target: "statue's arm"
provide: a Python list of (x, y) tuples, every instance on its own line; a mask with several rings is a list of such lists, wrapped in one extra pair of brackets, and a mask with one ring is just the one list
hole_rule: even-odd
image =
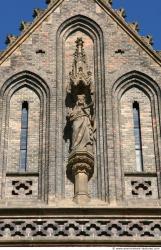
[(90, 104), (82, 108), (83, 109), (87, 109), (93, 106), (94, 106), (94, 102), (92, 101)]
[(68, 108), (67, 114), (67, 118), (69, 118), (73, 116), (73, 112), (72, 108)]

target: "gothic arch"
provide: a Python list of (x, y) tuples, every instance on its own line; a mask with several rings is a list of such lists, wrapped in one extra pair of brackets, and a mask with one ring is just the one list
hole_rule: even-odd
[[(141, 72), (137, 71), (131, 71), (120, 77), (114, 84), (112, 89), (113, 105), (113, 121), (115, 134), (114, 132), (115, 151), (116, 152), (115, 167), (115, 178), (118, 183), (119, 180), (121, 189), (116, 191), (118, 201), (119, 199), (123, 200), (124, 196), (123, 194), (124, 192), (124, 176), (122, 168), (122, 164), (121, 149), (120, 144), (121, 146), (120, 123), (120, 101), (123, 95), (129, 90), (133, 88), (136, 88), (143, 92), (148, 98), (150, 102), (151, 108), (151, 114), (156, 122), (156, 126), (155, 127), (152, 120), (154, 143), (154, 149), (156, 165), (156, 171), (159, 172), (161, 171), (160, 158), (161, 147), (160, 136), (160, 126), (161, 122), (160, 117), (160, 106), (161, 102), (160, 98), (161, 94), (161, 91), (158, 85), (152, 78), (145, 74)], [(159, 175), (157, 177), (159, 193), (159, 199), (161, 196), (161, 184), (160, 180)]]
[[(157, 83), (149, 76), (141, 72), (137, 71), (131, 71), (120, 77), (115, 83), (112, 90), (114, 96), (118, 96), (118, 98), (129, 88), (132, 86), (134, 86), (134, 81), (136, 86), (142, 89), (149, 97), (153, 95), (159, 96), (161, 90), (160, 89)], [(115, 93), (119, 93), (120, 94), (115, 94)]]
[[(94, 60), (94, 82), (96, 90), (96, 113), (97, 127), (100, 128), (97, 132), (97, 167), (95, 171), (97, 172), (97, 198), (104, 200), (108, 200), (108, 171), (102, 166), (107, 166), (107, 158), (106, 131), (105, 104), (105, 96), (104, 63), (104, 42), (103, 33), (101, 29), (95, 21), (85, 16), (78, 15), (70, 18), (61, 24), (57, 32), (57, 65), (59, 65), (59, 69), (57, 69), (57, 90), (59, 94), (57, 94), (58, 99), (57, 102), (57, 109), (62, 109), (62, 117), (58, 118), (60, 124), (64, 124), (63, 118), (65, 117), (64, 108), (65, 92), (63, 88), (64, 81), (65, 81), (63, 73), (64, 67), (64, 60), (63, 62), (64, 54), (64, 48), (66, 40), (75, 32), (80, 31), (90, 37), (93, 42)], [(65, 172), (62, 160), (56, 163), (57, 168), (56, 172), (60, 178), (65, 175)], [(60, 186), (57, 182), (57, 192), (63, 196), (65, 187), (64, 180), (62, 180), (62, 184)], [(63, 146), (63, 140), (58, 151), (62, 152), (64, 151)], [(62, 127), (59, 135), (63, 139), (62, 131)]]
[[(9, 119), (10, 115), (10, 101), (13, 96), (21, 90), (25, 88), (31, 91), (36, 95), (39, 100), (40, 104), (39, 127), (39, 148), (38, 167), (38, 171), (37, 175), (39, 180), (38, 191), (38, 199), (43, 201), (43, 200), (47, 201), (46, 193), (47, 195), (48, 181), (48, 139), (48, 133), (49, 119), (48, 121), (49, 113), (50, 91), (45, 81), (40, 77), (34, 73), (28, 71), (24, 71), (16, 74), (9, 78), (3, 85), (0, 91), (0, 104), (2, 109), (1, 118), (0, 116), (1, 130), (1, 173), (5, 181), (6, 177), (6, 164), (7, 158), (6, 149), (8, 146)], [(2, 186), (2, 188), (2, 199), (4, 191)], [(36, 172), (32, 174), (36, 176)]]

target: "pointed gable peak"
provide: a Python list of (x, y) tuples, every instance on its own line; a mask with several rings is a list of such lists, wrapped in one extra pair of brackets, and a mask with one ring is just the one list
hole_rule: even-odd
[[(112, 7), (112, 0), (92, 0), (96, 3), (109, 15), (113, 18), (113, 19), (125, 32), (129, 34), (131, 38), (141, 46), (157, 63), (161, 65), (161, 60), (160, 51), (156, 52), (153, 48), (152, 46), (153, 42), (152, 37), (149, 35), (144, 37), (139, 35), (138, 30), (139, 32), (139, 27), (137, 22), (129, 23), (127, 23), (125, 19), (126, 15), (125, 11), (124, 9), (120, 9), (114, 10)], [(22, 21), (20, 25), (20, 31), (23, 31), (22, 32), (19, 37), (17, 37), (13, 35), (8, 35), (6, 41), (6, 43), (8, 46), (5, 50), (0, 52), (0, 64), (22, 43), (25, 39), (27, 37), (45, 20), (48, 15), (61, 4), (64, 0), (46, 0), (47, 8), (44, 10), (38, 8), (34, 9), (33, 14), (34, 19), (32, 23)], [(73, 0), (68, 0), (71, 1)]]

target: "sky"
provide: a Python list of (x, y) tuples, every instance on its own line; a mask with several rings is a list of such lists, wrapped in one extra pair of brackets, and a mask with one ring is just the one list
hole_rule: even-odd
[[(161, 27), (160, 29), (161, 23), (161, 0), (152, 0), (154, 1), (148, 0), (113, 0), (113, 8), (117, 9), (120, 8), (124, 8), (126, 11), (126, 16), (127, 14), (126, 21), (131, 22), (137, 21), (139, 23), (140, 31), (140, 35), (152, 35), (154, 42), (153, 48), (157, 50), (161, 50)], [(46, 8), (45, 0), (7, 0), (5, 1), (1, 0), (0, 7), (0, 50), (4, 50), (6, 46), (5, 43), (6, 37), (8, 34), (19, 35), (20, 33), (19, 28), (21, 20), (28, 21), (32, 21), (32, 14), (34, 8)]]

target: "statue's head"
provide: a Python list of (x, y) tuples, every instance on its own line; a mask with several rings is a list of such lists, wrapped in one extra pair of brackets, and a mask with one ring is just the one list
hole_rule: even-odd
[(76, 104), (81, 106), (82, 105), (86, 104), (85, 103), (85, 95), (83, 94), (79, 95), (77, 95), (77, 100)]

